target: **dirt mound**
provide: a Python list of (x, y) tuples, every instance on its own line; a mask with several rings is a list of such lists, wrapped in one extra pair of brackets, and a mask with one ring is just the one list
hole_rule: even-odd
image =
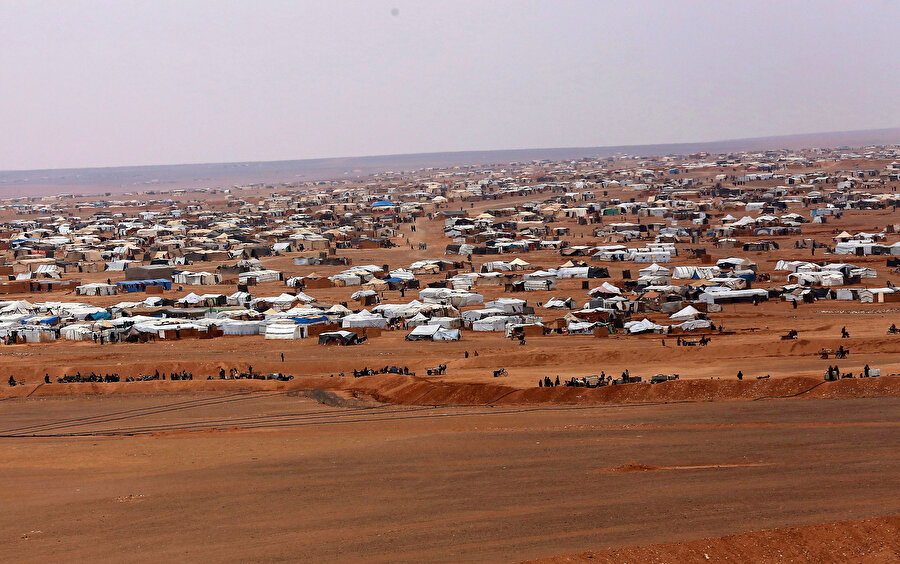
[(591, 389), (570, 387), (536, 388), (519, 389), (509, 386), (493, 384), (441, 382), (428, 381), (413, 376), (370, 376), (349, 382), (349, 387), (389, 403), (430, 405), (584, 404), (677, 402), (682, 401), (722, 401), (801, 398), (846, 398), (900, 396), (900, 377), (888, 377), (865, 379), (848, 379), (830, 383), (810, 376), (748, 381), (728, 380), (679, 380), (651, 385), (646, 383), (604, 387)]
[(900, 516), (832, 523), (802, 527), (793, 527), (774, 529), (680, 543), (674, 543), (617, 549), (544, 559), (536, 561), (546, 564), (590, 562), (597, 563), (641, 562), (646, 563), (691, 562), (846, 562), (870, 562), (879, 563), (896, 562), (900, 557)]
[(164, 381), (100, 384), (53, 384), (0, 389), (0, 401), (16, 398), (27, 398), (133, 394), (163, 394), (205, 392), (283, 392), (318, 390), (341, 391), (346, 393), (341, 401), (351, 398), (363, 398), (380, 402), (407, 405), (538, 405), (551, 404), (578, 405), (760, 400), (765, 399), (816, 398), (834, 399), (900, 396), (900, 375), (865, 379), (848, 379), (832, 382), (810, 377), (791, 377), (761, 380), (678, 380), (657, 384), (639, 383), (590, 389), (573, 387), (521, 388), (497, 384), (454, 382), (445, 382), (397, 374), (383, 374), (357, 378), (305, 377), (286, 382), (251, 380), (225, 381), (220, 380)]

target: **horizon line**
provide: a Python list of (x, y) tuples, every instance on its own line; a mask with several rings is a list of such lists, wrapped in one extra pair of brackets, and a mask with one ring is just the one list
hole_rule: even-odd
[[(834, 135), (843, 135), (890, 132), (895, 131), (900, 135), (900, 127), (887, 127), (883, 128), (786, 134), (766, 136), (699, 141), (613, 145), (509, 148), (479, 149), (470, 149), (446, 151), (435, 151), (400, 153), (391, 153), (286, 159), (191, 162), (175, 163), (136, 164), (97, 166), (45, 168), (0, 169), (0, 173), (46, 172), (57, 171), (123, 169), (132, 168), (210, 166), (236, 164), (261, 164), (369, 159), (392, 157), (410, 157), (430, 155), (458, 155), (468, 153), (490, 153), (536, 151), (587, 150), (615, 150), (649, 147), (674, 147), (690, 145), (707, 145), (744, 142), (786, 140), (799, 137)], [(900, 144), (900, 136), (896, 142)], [(755, 149), (745, 149), (751, 151)]]

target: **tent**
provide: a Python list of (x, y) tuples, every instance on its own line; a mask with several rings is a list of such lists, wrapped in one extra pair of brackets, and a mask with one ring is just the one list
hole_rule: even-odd
[(410, 318), (406, 319), (405, 324), (407, 328), (412, 328), (428, 324), (429, 318), (424, 315), (421, 312)]
[(506, 325), (510, 323), (515, 323), (520, 321), (520, 318), (513, 316), (489, 316), (473, 322), (471, 327), (473, 331), (505, 331)]
[(507, 313), (523, 313), (525, 307), (527, 302), (525, 300), (514, 298), (506, 298), (502, 297), (484, 304), (486, 310), (496, 310)]
[(706, 279), (713, 278), (721, 274), (721, 268), (714, 266), (705, 267), (701, 266), (675, 266), (672, 277), (675, 279)]
[(661, 266), (654, 262), (648, 267), (643, 268), (639, 270), (639, 275), (642, 276), (648, 275), (651, 276), (665, 276), (670, 273), (670, 269), (665, 267)]
[(343, 317), (344, 316), (352, 313), (352, 311), (346, 307), (340, 304), (335, 304), (323, 313), (327, 314), (326, 315)]
[(106, 295), (114, 295), (118, 293), (117, 286), (115, 285), (99, 283), (91, 283), (76, 287), (76, 294), (81, 295), (97, 296)]
[(437, 341), (442, 340), (460, 340), (460, 333), (459, 329), (446, 329), (438, 325), (418, 325), (406, 336), (406, 340), (412, 341), (427, 340)]
[(531, 264), (517, 257), (508, 263), (512, 268), (513, 266), (513, 270), (521, 270), (527, 268)]
[(559, 299), (554, 297), (547, 301), (544, 305), (545, 308), (572, 309), (576, 308), (576, 303), (571, 297), (567, 298), (563, 298)]
[[(261, 330), (264, 325), (262, 321), (247, 321), (226, 319), (219, 323), (224, 335), (255, 335), (260, 334)], [(269, 337), (267, 333), (265, 338), (277, 338), (275, 337)]]
[(265, 331), (265, 339), (270, 339), (291, 340), (303, 338), (306, 334), (306, 327), (293, 323), (278, 322), (267, 325)]
[(700, 313), (697, 309), (690, 305), (688, 305), (679, 311), (670, 315), (670, 319), (675, 320), (691, 320), (696, 318)]
[(629, 321), (624, 324), (624, 329), (631, 334), (635, 334), (649, 332), (662, 332), (664, 328), (661, 326), (653, 323), (646, 318), (640, 321)]
[(702, 329), (707, 329), (711, 327), (711, 321), (704, 319), (688, 320), (675, 327), (677, 327), (685, 331), (690, 331)]
[(221, 275), (216, 273), (204, 272), (192, 272), (184, 271), (176, 274), (173, 277), (174, 282), (178, 284), (191, 285), (211, 285), (221, 283)]
[(621, 290), (617, 287), (607, 282), (603, 282), (601, 285), (589, 291), (589, 295), (593, 296), (596, 295), (617, 295), (621, 294)]
[(277, 281), (281, 279), (281, 272), (274, 270), (258, 270), (256, 271), (243, 272), (238, 274), (239, 283), (246, 284), (251, 281), (258, 283)]
[(342, 320), (342, 328), (353, 328), (376, 327), (382, 329), (384, 329), (386, 325), (387, 319), (377, 314), (372, 313), (366, 310), (364, 310), (359, 313), (352, 314), (345, 316)]
[(318, 344), (323, 345), (339, 345), (343, 346), (350, 345), (359, 344), (359, 339), (356, 333), (349, 331), (335, 331), (333, 332), (324, 332), (319, 334), (318, 340)]

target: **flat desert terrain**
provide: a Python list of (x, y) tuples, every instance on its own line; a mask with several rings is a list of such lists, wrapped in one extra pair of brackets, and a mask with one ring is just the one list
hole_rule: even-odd
[[(152, 393), (146, 394), (9, 398), (2, 401), (0, 516), (0, 559), (7, 561), (256, 561), (485, 562), (510, 561), (695, 540), (735, 533), (900, 515), (900, 398), (771, 400), (645, 405), (508, 405), (449, 407), (378, 404), (343, 393), (292, 391), (226, 391), (179, 394)], [(895, 534), (879, 544), (875, 534), (863, 548), (834, 533), (847, 547), (890, 561), (898, 557)], [(723, 551), (713, 554), (743, 561), (774, 557), (761, 542)], [(881, 522), (881, 531), (896, 531), (896, 519)], [(605, 561), (624, 561), (630, 553), (614, 553)], [(685, 559), (691, 560), (690, 545), (679, 545)], [(776, 542), (770, 551), (789, 548)]]

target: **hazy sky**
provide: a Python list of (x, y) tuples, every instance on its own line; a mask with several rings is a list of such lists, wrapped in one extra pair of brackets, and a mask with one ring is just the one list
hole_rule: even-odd
[(650, 2), (453, 0), (269, 1), (110, 0), (0, 1), (0, 169), (13, 169), (290, 159), (440, 151), (660, 143), (900, 126), (900, 1)]

